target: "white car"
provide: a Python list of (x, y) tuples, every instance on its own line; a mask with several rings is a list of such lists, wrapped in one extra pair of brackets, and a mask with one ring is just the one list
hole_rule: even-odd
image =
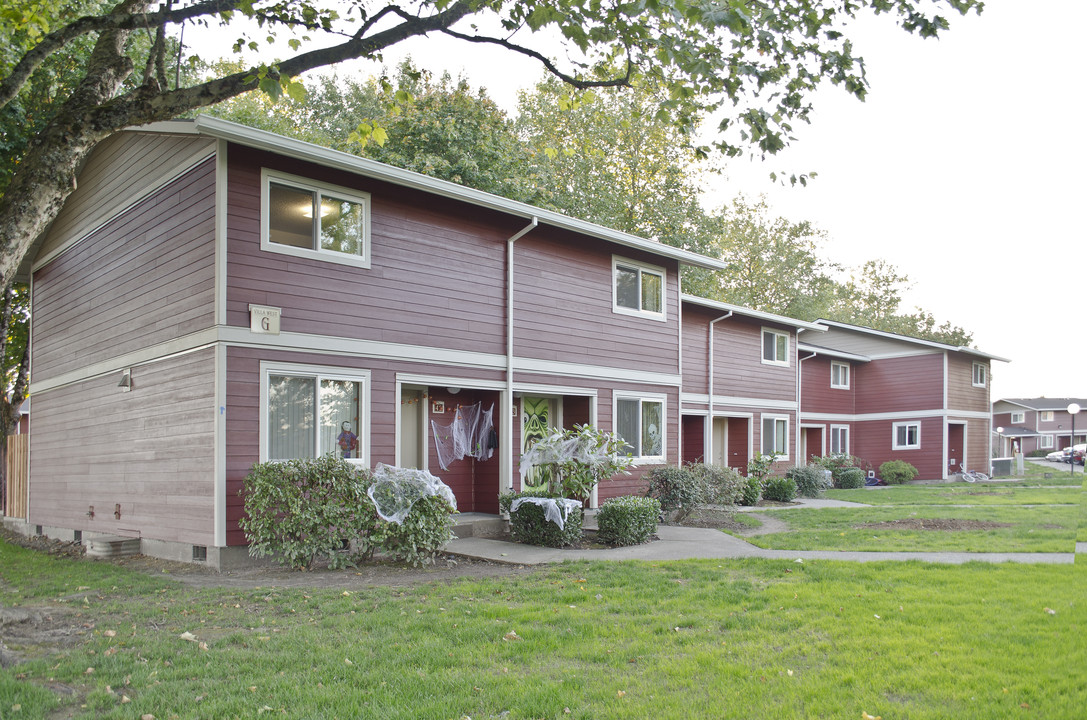
[(1065, 456), (1064, 458), (1065, 451), (1061, 450), (1057, 450), (1046, 455), (1045, 460), (1053, 462), (1065, 462)]

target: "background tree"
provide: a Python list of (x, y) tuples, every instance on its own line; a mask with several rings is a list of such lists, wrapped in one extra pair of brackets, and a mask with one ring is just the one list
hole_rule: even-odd
[[(963, 13), (980, 8), (979, 0), (894, 0), (859, 0), (845, 4), (829, 0), (787, 0), (771, 4), (694, 4), (672, 0), (649, 3), (585, 3), (572, 0), (500, 0), (483, 4), (465, 0), (432, 0), (402, 5), (388, 4), (375, 11), (363, 0), (330, 3), (309, 0), (195, 0), (191, 2), (123, 0), (105, 5), (4, 4), (0, 45), (12, 48), (0, 68), (0, 109), (22, 96), (47, 64), (73, 43), (89, 42), (92, 48), (47, 122), (30, 136), (0, 203), (0, 287), (6, 287), (33, 242), (51, 222), (74, 187), (76, 171), (99, 141), (126, 127), (172, 118), (258, 88), (272, 95), (302, 93), (294, 78), (305, 71), (353, 58), (373, 57), (405, 40), (437, 32), (472, 43), (489, 44), (536, 59), (551, 73), (578, 88), (621, 86), (643, 76), (668, 94), (659, 116), (692, 130), (703, 112), (728, 107), (713, 144), (727, 155), (776, 152), (789, 142), (792, 123), (810, 118), (810, 93), (826, 80), (861, 98), (867, 92), (863, 66), (843, 31), (860, 11), (894, 12), (904, 30), (931, 37), (949, 26), (940, 9)], [(243, 17), (254, 21), (259, 38), (274, 37), (285, 28), (302, 29), (288, 40), (290, 50), (283, 59), (193, 83), (183, 83), (166, 69), (177, 64), (171, 37), (180, 23), (231, 24)], [(262, 47), (241, 28), (237, 49)], [(141, 52), (139, 36), (151, 40), (146, 52)], [(480, 29), (495, 23), (502, 29), (492, 34)], [(454, 26), (470, 17), (473, 23), (462, 30)], [(556, 58), (564, 55), (576, 58), (562, 66)], [(562, 37), (557, 48), (547, 38)]]

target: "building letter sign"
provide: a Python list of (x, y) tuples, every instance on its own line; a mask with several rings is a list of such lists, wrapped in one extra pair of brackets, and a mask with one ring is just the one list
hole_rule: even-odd
[(266, 334), (274, 334), (278, 335), (280, 332), (280, 319), (281, 309), (272, 307), (261, 306), (250, 304), (249, 308), (251, 320), (251, 330), (253, 333)]

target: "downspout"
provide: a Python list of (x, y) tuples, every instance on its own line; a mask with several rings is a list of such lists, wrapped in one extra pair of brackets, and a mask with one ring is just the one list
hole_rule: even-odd
[(502, 453), (502, 461), (501, 472), (506, 476), (506, 486), (508, 490), (513, 491), (513, 425), (512, 416), (514, 385), (513, 373), (514, 351), (514, 300), (513, 296), (514, 280), (514, 243), (538, 226), (538, 218), (534, 215), (529, 224), (507, 240), (507, 325), (506, 372), (506, 406), (501, 414), (502, 431), (501, 436), (505, 449)]
[[(704, 436), (709, 439), (705, 444), (704, 462), (711, 465), (713, 461), (713, 418), (714, 396), (714, 325), (719, 322), (732, 317), (733, 311), (727, 313), (713, 320), (709, 324), (708, 357), (707, 363), (708, 367), (708, 400), (707, 404), (708, 418), (708, 424)], [(727, 458), (725, 458), (725, 465), (727, 465)]]
[[(797, 397), (796, 430), (796, 460), (795, 464), (799, 466), (801, 458), (801, 447), (802, 443), (801, 438), (802, 426), (801, 422), (802, 384), (802, 365), (803, 361), (816, 357), (818, 353), (814, 352), (803, 358), (799, 357), (799, 349), (798, 351), (797, 376), (796, 391)], [(797, 333), (798, 343), (799, 341), (799, 333), (803, 331), (802, 327)], [(806, 457), (803, 464), (807, 464)]]

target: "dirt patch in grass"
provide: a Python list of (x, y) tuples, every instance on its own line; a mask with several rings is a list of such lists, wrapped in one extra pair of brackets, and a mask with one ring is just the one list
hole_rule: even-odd
[(952, 532), (957, 531), (983, 530), (1012, 527), (1013, 523), (1007, 523), (950, 518), (944, 519), (931, 519), (910, 518), (874, 523), (870, 523), (854, 526), (854, 529), (911, 530), (922, 530)]
[[(704, 528), (725, 530), (736, 534), (749, 535), (758, 534), (762, 526), (749, 524), (742, 521), (740, 513), (714, 508), (702, 508), (694, 511), (678, 525), (689, 527)], [(757, 519), (765, 522), (766, 517), (758, 514)]]
[(0, 667), (7, 668), (29, 658), (52, 653), (58, 648), (69, 647), (83, 641), (85, 635), (93, 631), (94, 624), (83, 620), (65, 608), (43, 607), (16, 607), (0, 606)]

